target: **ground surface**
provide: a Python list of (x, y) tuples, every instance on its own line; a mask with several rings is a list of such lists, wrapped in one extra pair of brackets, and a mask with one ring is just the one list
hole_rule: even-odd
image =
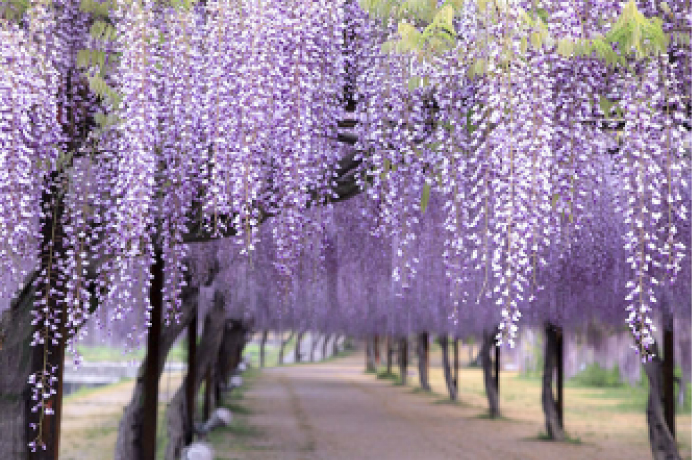
[[(102, 388), (79, 392), (67, 397), (64, 402), (60, 452), (60, 460), (104, 460), (113, 459), (118, 426), (124, 407), (128, 405), (131, 399), (134, 385), (134, 381), (130, 380)], [(163, 444), (165, 420), (163, 418), (165, 406), (182, 382), (182, 373), (170, 374), (164, 373), (161, 379), (159, 389), (159, 444)], [(163, 452), (163, 447), (159, 446), (158, 452)]]
[[(374, 375), (363, 374), (363, 353), (357, 354), (325, 363), (265, 369), (245, 393), (242, 401), (230, 402), (238, 414), (232, 426), (213, 435), (217, 459), (274, 460), (331, 460), (350, 459), (406, 460), (465, 459), (474, 460), (497, 459), (552, 459), (567, 460), (600, 459), (647, 460), (651, 458), (646, 435), (645, 421), (642, 413), (607, 409), (608, 400), (604, 400), (602, 410), (581, 415), (578, 406), (568, 410), (566, 414), (572, 437), (580, 437), (580, 443), (553, 443), (537, 439), (543, 427), (537, 382), (523, 381), (505, 372), (500, 386), (506, 397), (502, 402), (505, 420), (483, 420), (486, 405), (475, 385), (480, 382), (480, 371), (463, 369), (460, 376), (470, 387), (461, 384), (461, 405), (444, 404), (444, 397), (414, 394), (411, 387), (394, 386), (390, 381), (376, 379)], [(680, 419), (679, 430), (689, 431), (689, 415)], [(520, 385), (533, 389), (526, 395), (515, 394)], [(434, 386), (439, 386), (438, 378), (433, 375)], [(572, 407), (579, 391), (573, 392)], [(415, 375), (409, 379), (415, 384)]]

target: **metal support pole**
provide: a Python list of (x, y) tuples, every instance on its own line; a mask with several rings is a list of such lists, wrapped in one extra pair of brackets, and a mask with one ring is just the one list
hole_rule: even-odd
[(195, 312), (188, 327), (188, 357), (186, 383), (187, 431), (185, 443), (189, 444), (193, 442), (194, 428), (194, 419), (196, 406), (195, 401), (195, 394), (196, 370), (197, 338), (198, 314)]
[(155, 254), (155, 261), (151, 268), (152, 278), (150, 293), (151, 311), (150, 323), (147, 344), (147, 354), (146, 359), (143, 409), (143, 418), (141, 446), (141, 460), (156, 459), (156, 446), (158, 403), (158, 395), (160, 360), (161, 321), (163, 302), (164, 263), (162, 252), (158, 249)]

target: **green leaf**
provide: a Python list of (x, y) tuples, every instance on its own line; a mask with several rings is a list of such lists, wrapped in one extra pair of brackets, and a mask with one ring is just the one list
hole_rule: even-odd
[(599, 105), (600, 108), (603, 112), (606, 118), (610, 118), (610, 111), (614, 103), (609, 100), (605, 97), (604, 96), (600, 96)]
[(427, 208), (429, 202), (430, 196), (430, 189), (431, 189), (430, 185), (426, 182), (423, 187), (423, 189), (421, 199), (421, 212), (425, 212)]
[(422, 34), (413, 25), (401, 22), (398, 26), (398, 31), (401, 38), (397, 45), (397, 50), (400, 52), (416, 51), (420, 49), (422, 44)]
[(557, 50), (556, 50), (559, 55), (566, 58), (571, 57), (574, 53), (575, 45), (573, 41), (569, 38), (563, 38), (558, 41)]

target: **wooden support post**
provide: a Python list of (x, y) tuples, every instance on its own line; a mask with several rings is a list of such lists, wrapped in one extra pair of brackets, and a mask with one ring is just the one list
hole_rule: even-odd
[(497, 388), (498, 401), (499, 403), (499, 392), (500, 364), (500, 346), (496, 344), (495, 346), (494, 375), (496, 390)]
[(161, 250), (156, 250), (154, 263), (151, 268), (152, 278), (150, 290), (151, 315), (148, 335), (144, 390), (142, 435), (141, 444), (141, 456), (142, 460), (156, 459), (156, 446), (158, 403), (158, 394), (160, 358), (161, 320), (163, 305), (164, 263)]
[(663, 361), (662, 365), (663, 381), (663, 393), (664, 415), (666, 423), (674, 439), (676, 438), (675, 415), (675, 399), (674, 372), (675, 368), (674, 357), (674, 341), (673, 318), (670, 316), (664, 319), (663, 346)]
[(561, 427), (564, 428), (563, 410), (564, 392), (563, 393), (564, 385), (564, 365), (563, 336), (564, 336), (562, 327), (556, 326), (556, 368), (557, 380), (556, 384), (557, 388), (556, 406), (558, 418)]
[(458, 395), (458, 383), (459, 361), (459, 340), (455, 336), (454, 340), (453, 353), (454, 364), (453, 381), (455, 389)]
[(194, 434), (194, 418), (196, 410), (195, 386), (196, 376), (197, 333), (198, 319), (198, 314), (195, 310), (188, 328), (188, 357), (186, 383), (186, 388), (187, 428), (188, 430), (185, 435), (185, 443), (188, 445), (193, 442)]

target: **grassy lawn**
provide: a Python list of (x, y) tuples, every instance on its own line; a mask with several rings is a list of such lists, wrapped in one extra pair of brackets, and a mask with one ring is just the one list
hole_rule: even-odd
[[(625, 385), (601, 388), (585, 385), (576, 379), (566, 382), (564, 390), (564, 416), (567, 434), (572, 442), (617, 442), (641, 446), (644, 451), (649, 447), (645, 410), (648, 396), (648, 388), (644, 385), (631, 386)], [(504, 418), (521, 422), (531, 422), (537, 425), (536, 439), (545, 438), (543, 430), (544, 420), (541, 403), (541, 381), (539, 376), (527, 376), (516, 372), (502, 371), (500, 375), (500, 408)], [(478, 368), (461, 368), (459, 374), (459, 400), (457, 404), (478, 409), (480, 417), (488, 409), (484, 388), (482, 370)], [(692, 417), (689, 408), (678, 408), (676, 420), (677, 436), (683, 458), (691, 460)], [(430, 366), (430, 379), (434, 398), (433, 403), (442, 404), (448, 400), (443, 371), (440, 366)], [(391, 375), (387, 373), (385, 368), (381, 368), (377, 378), (390, 380), (395, 384), (399, 382), (398, 366), (393, 366)], [(409, 375), (407, 384), (416, 392), (420, 392), (417, 375)], [(441, 362), (440, 352), (431, 349), (431, 362), (436, 363)], [(417, 366), (414, 359), (408, 369), (417, 373)]]
[(262, 450), (261, 446), (256, 444), (262, 437), (261, 431), (250, 423), (249, 419), (252, 412), (247, 406), (245, 399), (245, 393), (253, 384), (262, 372), (256, 368), (251, 368), (243, 374), (243, 386), (234, 390), (229, 394), (225, 395), (219, 406), (229, 409), (234, 416), (230, 425), (216, 429), (209, 434), (208, 441), (213, 447), (217, 454), (216, 459), (227, 459), (230, 457), (220, 457), (222, 453), (230, 451), (253, 451)]
[[(89, 362), (123, 362), (140, 361), (144, 359), (147, 350), (144, 348), (125, 354), (122, 348), (105, 346), (106, 345), (93, 346), (77, 345), (77, 349), (82, 356), (84, 361)], [(182, 340), (170, 350), (167, 361), (178, 362), (182, 362), (186, 361), (187, 351), (186, 341)]]

